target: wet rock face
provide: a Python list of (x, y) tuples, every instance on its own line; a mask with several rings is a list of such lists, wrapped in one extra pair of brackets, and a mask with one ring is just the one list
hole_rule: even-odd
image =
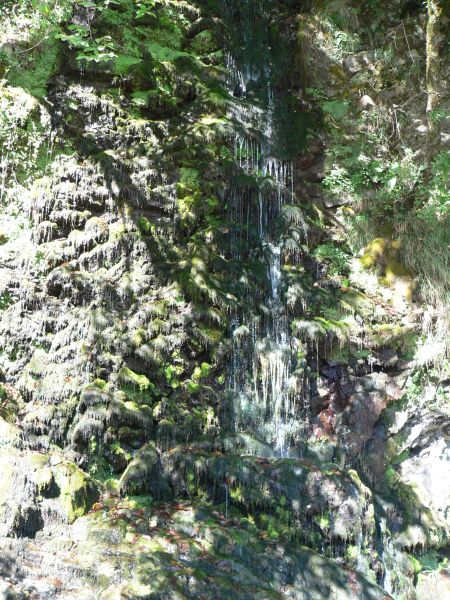
[(372, 371), (373, 366), (362, 368), (367, 374), (355, 375), (355, 368), (350, 369), (345, 365), (338, 365), (328, 360), (321, 368), (322, 381), (317, 394), (313, 399), (311, 409), (316, 416), (313, 421), (313, 432), (316, 437), (329, 436), (340, 441), (345, 459), (350, 465), (369, 439), (373, 437), (378, 420), (388, 406), (401, 398), (405, 392), (404, 388), (406, 379), (405, 374), (390, 370), (389, 365), (395, 366), (398, 361), (397, 354), (386, 351), (377, 356), (378, 366), (389, 372)]
[[(316, 324), (316, 337), (296, 338), (291, 348), (299, 357), (303, 417), (298, 420), (301, 437), (289, 458), (280, 458), (274, 448), (248, 431), (229, 434), (226, 414), (230, 409), (223, 372), (230, 361), (229, 343), (223, 343), (228, 318), (240, 303), (249, 304), (268, 264), (249, 253), (249, 265), (229, 260), (230, 240), (239, 226), (225, 217), (234, 119), (225, 118), (222, 55), (224, 30), (218, 17), (199, 18), (206, 4), (170, 3), (170, 19), (181, 18), (175, 39), (158, 30), (158, 44), (145, 49), (143, 71), (112, 77), (109, 64), (90, 63), (81, 75), (73, 55), (48, 82), (45, 100), (35, 101), (29, 94), (8, 88), (5, 95), (24, 108), (25, 116), (13, 124), (26, 137), (37, 129), (30, 179), (8, 193), (0, 241), (0, 598), (103, 600), (221, 598), (299, 600), (391, 598), (376, 583), (414, 600), (415, 565), (408, 554), (449, 544), (449, 489), (440, 473), (449, 471), (448, 416), (400, 404), (411, 369), (401, 334), (373, 341), (372, 325), (389, 330), (404, 317), (358, 285), (333, 276), (333, 261), (309, 252), (323, 242), (336, 250), (346, 246), (345, 233), (329, 233), (337, 211), (351, 210), (349, 197), (329, 197), (322, 184), (327, 169), (325, 137), (318, 135), (306, 153), (292, 159), (292, 194), (303, 206), (287, 206), (280, 216), (289, 224), (290, 248), (275, 288), (289, 305), (283, 326), (290, 337), (290, 320), (307, 313)], [(276, 76), (275, 94), (287, 91), (297, 113), (312, 110), (290, 57), (297, 42), (296, 2), (270, 3), (271, 35), (275, 41), (281, 29), (289, 43)], [(374, 54), (362, 51), (331, 67), (328, 55), (311, 51), (310, 82), (355, 79), (374, 69)], [(419, 579), (418, 595), (445, 594), (447, 579), (445, 573)], [(341, 312), (352, 315), (355, 331), (348, 340), (336, 324)], [(154, 14), (137, 20), (133, 11), (132, 30), (154, 29)], [(250, 81), (247, 102), (258, 104), (258, 82)], [(371, 97), (363, 95), (360, 110), (376, 110)], [(89, 23), (86, 7), (80, 7), (74, 22)], [(248, 236), (253, 224), (248, 220), (237, 235)], [(159, 55), (169, 74), (157, 71)], [(51, 166), (40, 171), (42, 153)], [(243, 187), (261, 183), (247, 176)], [(325, 305), (330, 318), (317, 317)], [(287, 295), (282, 288), (292, 274)]]
[(235, 505), (245, 510), (251, 510), (257, 520), (258, 513), (281, 514), (291, 526), (293, 534), (309, 545), (332, 539), (335, 544), (352, 544), (362, 548), (370, 548), (373, 539), (375, 522), (371, 494), (361, 482), (355, 472), (344, 473), (336, 469), (321, 469), (306, 460), (251, 457), (244, 458), (201, 449), (180, 447), (162, 455), (162, 474), (171, 484), (176, 496), (192, 495), (200, 490), (216, 503)]
[(345, 411), (343, 423), (349, 433), (343, 436), (350, 459), (355, 458), (365, 444), (372, 436), (375, 425), (383, 411), (387, 407), (388, 403), (397, 400), (403, 396), (403, 391), (395, 377), (391, 377), (385, 373), (375, 373), (354, 379), (352, 392), (348, 398), (348, 406)]
[(55, 597), (80, 598), (87, 600), (118, 600), (124, 598), (207, 599), (234, 597), (244, 600), (252, 600), (256, 597), (304, 600), (321, 600), (325, 597), (340, 599), (377, 600), (391, 597), (352, 569), (343, 569), (333, 562), (295, 544), (283, 546), (263, 538), (247, 519), (228, 518), (202, 504), (179, 503), (138, 506), (128, 501), (114, 502), (99, 506), (92, 514), (61, 532), (57, 554), (53, 554), (50, 540), (45, 539), (32, 543), (26, 540), (1, 540), (0, 576), (20, 582), (8, 585), (9, 592), (42, 600)]
[[(183, 350), (191, 320), (191, 310), (178, 285), (164, 264), (174, 242), (175, 178), (168, 163), (166, 172), (151, 154), (161, 152), (161, 137), (167, 133), (163, 124), (152, 125), (125, 115), (126, 106), (110, 97), (105, 99), (90, 86), (61, 81), (50, 91), (55, 110), (55, 120), (76, 146), (83, 143), (84, 136), (95, 136), (99, 158), (63, 155), (53, 162), (51, 176), (36, 182), (32, 198), (27, 198), (20, 209), (30, 214), (32, 227), (16, 235), (0, 249), (2, 255), (1, 292), (11, 297), (11, 302), (1, 314), (0, 333), (5, 341), (2, 365), (4, 380), (14, 386), (27, 403), (20, 422), (30, 444), (45, 449), (52, 443), (68, 445), (82, 454), (92, 436), (101, 437), (110, 423), (117, 430), (122, 426), (140, 427), (143, 441), (151, 430), (151, 409), (147, 406), (147, 414), (132, 416), (132, 410), (123, 405), (131, 401), (132, 390), (115, 399), (84, 400), (79, 391), (97, 378), (109, 384), (113, 391), (138, 386), (128, 371), (138, 374), (159, 369), (165, 359)], [(68, 106), (75, 106), (78, 120), (74, 131), (65, 131)]]
[(0, 537), (35, 538), (38, 533), (50, 534), (55, 526), (61, 523), (70, 523), (87, 512), (99, 497), (98, 486), (78, 467), (64, 458), (62, 454), (27, 451), (21, 449), (17, 429), (9, 442), (4, 439), (0, 452), (0, 468), (2, 475), (0, 487)]
[(422, 518), (418, 521), (423, 527), (411, 528), (411, 538), (406, 534), (403, 538), (404, 545), (427, 544), (435, 535), (440, 536), (443, 544), (448, 537), (450, 530), (450, 496), (447, 479), (441, 476), (449, 470), (450, 460), (448, 437), (448, 418), (439, 411), (425, 407), (421, 409), (412, 405), (406, 405), (402, 409), (390, 410), (385, 417), (383, 424), (376, 427), (374, 435), (368, 445), (368, 456), (364, 458), (369, 466), (373, 468), (373, 481), (376, 486), (382, 485), (384, 476), (376, 468), (377, 463), (386, 465), (390, 462), (397, 466), (397, 482), (410, 490), (410, 502), (415, 503), (417, 507), (409, 506), (410, 512), (419, 511), (422, 506)]
[(450, 484), (447, 478), (443, 479), (442, 475), (448, 471), (450, 464), (450, 441), (438, 435), (432, 440), (422, 438), (422, 448), (416, 441), (411, 451), (411, 457), (401, 463), (400, 475), (403, 480), (407, 482), (415, 488), (423, 505), (432, 510), (436, 516), (436, 520), (445, 523), (450, 527)]
[[(148, 158), (137, 158), (142, 144), (157, 150), (162, 131), (153, 131), (147, 123), (125, 118), (121, 103), (106, 102), (94, 88), (59, 80), (50, 93), (55, 111), (54, 125), (76, 144), (92, 133), (98, 138), (99, 152), (107, 149), (111, 152), (96, 160), (69, 154), (54, 159), (50, 175), (34, 183), (33, 192), (20, 198), (20, 211), (30, 216), (31, 227), (18, 227), (1, 247), (0, 295), (7, 299), (0, 316), (0, 334), (3, 340), (1, 417), (18, 424), (15, 429), (1, 418), (2, 445), (0, 456), (2, 475), (0, 489), (0, 535), (31, 538), (51, 532), (58, 523), (69, 523), (88, 511), (99, 495), (98, 487), (73, 461), (85, 464), (93, 442), (107, 446), (119, 438), (131, 452), (154, 432), (152, 405), (162, 392), (142, 372), (156, 371), (167, 356), (179, 352), (186, 340), (191, 311), (180, 290), (167, 271), (161, 273), (161, 254), (164, 246), (173, 242), (175, 189), (172, 179)], [(123, 471), (131, 458), (125, 453), (105, 452), (111, 471)], [(77, 123), (69, 133), (66, 128), (68, 106), (76, 107)], [(63, 455), (55, 445), (66, 450)]]
[(419, 578), (419, 582), (417, 588), (417, 600), (426, 600), (432, 598), (446, 598), (450, 593), (450, 575), (449, 570), (445, 569), (440, 572), (436, 573), (423, 574)]

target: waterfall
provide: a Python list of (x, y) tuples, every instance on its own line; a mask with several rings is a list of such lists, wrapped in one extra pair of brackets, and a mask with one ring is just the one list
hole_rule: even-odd
[(232, 356), (229, 381), (234, 400), (234, 425), (237, 430), (247, 431), (273, 446), (280, 456), (288, 456), (298, 424), (295, 378), (291, 375), (297, 366), (283, 294), (283, 246), (278, 227), (284, 203), (293, 203), (293, 162), (282, 157), (283, 139), (278, 127), (276, 99), (273, 88), (273, 66), (263, 3), (250, 0), (236, 0), (225, 3), (230, 28), (235, 27), (226, 61), (228, 90), (233, 98), (229, 116), (235, 125), (234, 149), (235, 169), (230, 185), (228, 200), (229, 218), (232, 225), (231, 247), (234, 260), (242, 263), (257, 258), (265, 264), (265, 282), (258, 296), (259, 307), (243, 308), (232, 317)]

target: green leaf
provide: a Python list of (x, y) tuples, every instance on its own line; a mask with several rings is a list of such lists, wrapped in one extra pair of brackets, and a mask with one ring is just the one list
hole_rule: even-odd
[(146, 6), (141, 5), (138, 9), (136, 13), (136, 18), (141, 18), (146, 15), (148, 14), (148, 10)]
[(162, 46), (155, 42), (151, 42), (148, 46), (148, 48), (154, 60), (161, 62), (174, 62), (178, 59), (182, 57), (188, 58), (195, 59), (194, 55), (190, 53), (176, 50), (166, 46)]
[(136, 18), (138, 19), (144, 17), (144, 16), (152, 14), (152, 10), (155, 6), (156, 4), (156, 0), (141, 0), (141, 1), (138, 6), (136, 14)]
[(119, 54), (116, 58), (115, 63), (115, 68), (116, 72), (120, 75), (128, 74), (132, 67), (143, 62), (141, 58), (135, 56), (127, 55), (123, 55)]

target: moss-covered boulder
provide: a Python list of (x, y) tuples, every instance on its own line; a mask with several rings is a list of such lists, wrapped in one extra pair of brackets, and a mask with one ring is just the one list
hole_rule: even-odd
[(153, 443), (148, 443), (139, 450), (128, 465), (121, 477), (119, 483), (119, 488), (122, 494), (138, 495), (143, 494), (148, 494), (157, 499), (171, 496), (172, 492), (169, 484), (161, 468), (161, 460), (158, 451)]
[[(34, 560), (46, 563), (46, 572), (36, 569), (33, 560), (22, 565), (22, 572), (27, 576), (16, 585), (25, 594), (36, 587), (37, 577), (47, 594), (75, 590), (87, 600), (110, 600), (143, 599), (185, 600), (235, 598), (241, 600), (322, 600), (329, 597), (338, 600), (386, 600), (392, 597), (352, 568), (343, 568), (334, 562), (282, 537), (274, 541), (248, 517), (235, 512), (226, 515), (206, 502), (151, 503), (146, 496), (118, 500), (110, 500), (100, 504), (90, 513), (62, 531), (57, 554), (51, 552), (52, 542), (49, 538), (33, 541)], [(0, 550), (10, 566), (9, 573), (13, 572), (19, 547), (17, 543), (6, 545), (0, 538)], [(35, 596), (40, 599), (45, 597), (38, 591)], [(29, 550), (29, 545), (24, 545), (21, 552)]]
[(289, 533), (315, 546), (320, 540), (333, 539), (337, 542), (354, 543), (368, 547), (373, 545), (375, 530), (374, 512), (370, 491), (363, 485), (355, 471), (344, 472), (332, 465), (320, 467), (311, 461), (299, 459), (266, 458), (226, 454), (205, 445), (202, 447), (178, 447), (161, 455), (164, 472), (171, 482), (177, 496), (205, 497), (223, 506), (234, 505), (262, 520), (276, 539), (280, 530)]
[[(50, 458), (50, 467), (47, 472), (49, 476), (52, 474), (54, 482), (58, 489), (58, 502), (61, 506), (67, 522), (71, 523), (79, 517), (84, 515), (92, 506), (99, 496), (99, 491), (94, 481), (75, 464)], [(53, 483), (50, 479), (49, 486)]]
[(0, 536), (35, 537), (38, 532), (42, 530), (49, 532), (57, 525), (63, 523), (70, 524), (88, 511), (99, 497), (99, 490), (93, 480), (74, 464), (69, 462), (62, 455), (33, 452), (24, 452), (11, 446), (0, 449), (0, 471), (2, 475), (0, 483)]

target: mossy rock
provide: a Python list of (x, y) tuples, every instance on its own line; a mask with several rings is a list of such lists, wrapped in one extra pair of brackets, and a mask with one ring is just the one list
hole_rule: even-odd
[(25, 454), (18, 450), (10, 450), (0, 453), (0, 470), (2, 474), (0, 482), (0, 530), (7, 535), (34, 537), (39, 530), (54, 526), (56, 522), (71, 523), (88, 512), (99, 497), (99, 490), (95, 482), (75, 464), (68, 462), (58, 455), (30, 451)]
[(407, 326), (394, 323), (386, 323), (375, 325), (368, 331), (371, 339), (371, 344), (373, 348), (393, 348), (408, 353), (414, 348), (417, 340), (417, 334), (413, 326)]
[(14, 389), (4, 384), (0, 384), (0, 418), (1, 418), (11, 423), (15, 422), (17, 413), (20, 407), (23, 403), (20, 397)]
[(67, 462), (62, 462), (51, 467), (51, 471), (59, 491), (59, 500), (63, 508), (69, 523), (71, 523), (88, 512), (92, 506), (99, 498), (99, 491), (94, 481), (75, 464)]
[(368, 269), (378, 267), (381, 273), (380, 283), (393, 289), (400, 296), (404, 297), (408, 302), (412, 301), (415, 285), (412, 274), (400, 261), (399, 255), (400, 245), (398, 241), (380, 237), (375, 239), (367, 246), (363, 255), (360, 260), (364, 268)]
[[(97, 598), (104, 600), (124, 600), (128, 598), (159, 598), (191, 600), (198, 598), (209, 600), (220, 598), (238, 598), (242, 600), (322, 600), (327, 597), (336, 600), (377, 600), (391, 597), (352, 569), (345, 568), (281, 536), (276, 540), (254, 524), (251, 519), (236, 511), (226, 516), (207, 503), (182, 501), (158, 503), (143, 502), (141, 498), (127, 498), (108, 502), (81, 520), (86, 537), (76, 539), (73, 549), (79, 559), (79, 569), (92, 574)], [(114, 578), (119, 567), (120, 582)]]
[(162, 471), (160, 459), (158, 451), (153, 443), (147, 443), (137, 452), (133, 459), (129, 464), (121, 477), (119, 483), (119, 488), (122, 494), (134, 495), (145, 494), (150, 494), (157, 499), (171, 497), (171, 492), (170, 487)]
[(215, 502), (222, 503), (228, 498), (229, 502), (254, 514), (262, 513), (279, 515), (281, 511), (292, 524), (310, 525), (312, 517), (330, 512), (332, 516), (330, 527), (327, 536), (350, 540), (363, 530), (371, 536), (374, 532), (374, 516), (370, 492), (362, 483), (355, 472), (346, 473), (333, 466), (328, 469), (319, 467), (311, 461), (296, 459), (266, 458), (225, 454), (205, 444), (197, 447), (181, 446), (162, 454), (161, 459), (164, 471), (171, 482), (177, 496), (206, 497)]

